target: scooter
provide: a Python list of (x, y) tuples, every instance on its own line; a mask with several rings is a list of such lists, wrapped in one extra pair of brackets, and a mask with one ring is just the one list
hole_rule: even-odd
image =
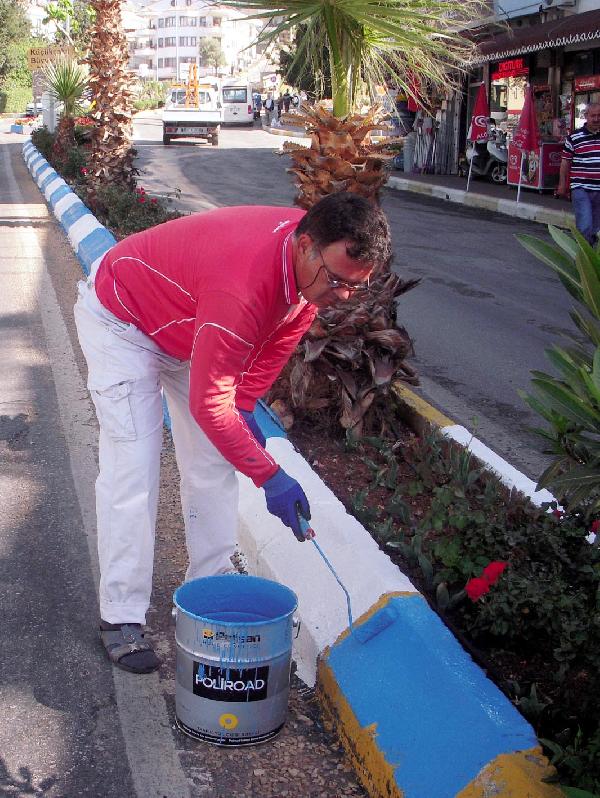
[(505, 134), (497, 133), (495, 138), (485, 142), (477, 142), (469, 146), (466, 152), (467, 163), (472, 175), (484, 177), (497, 184), (507, 183), (507, 171), (508, 153)]

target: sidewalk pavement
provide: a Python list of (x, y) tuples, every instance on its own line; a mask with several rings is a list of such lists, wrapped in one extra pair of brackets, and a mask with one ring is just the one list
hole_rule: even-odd
[[(335, 725), (358, 774), (371, 796), (393, 798), (447, 798), (493, 794), (501, 798), (552, 798), (559, 795), (555, 788), (542, 782), (548, 768), (532, 729), (514, 707), (465, 653), (421, 595), (378, 547), (364, 528), (344, 508), (276, 426), (263, 419), (269, 449), (283, 467), (306, 487), (320, 544), (349, 590), (356, 631), (348, 629), (347, 607), (339, 586), (311, 544), (299, 545), (266, 510), (263, 497), (248, 480), (240, 476), (240, 540), (253, 573), (287, 583), (298, 595), (301, 631), (294, 645), (299, 674), (309, 686), (317, 681), (324, 710)], [(67, 187), (29, 143), (23, 153), (29, 170), (70, 239), (86, 273), (98, 262), (101, 231), (95, 218), (68, 194)]]

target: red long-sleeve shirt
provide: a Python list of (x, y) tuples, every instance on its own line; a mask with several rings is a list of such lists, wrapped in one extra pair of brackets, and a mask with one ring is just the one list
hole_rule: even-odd
[(305, 212), (289, 208), (245, 206), (225, 208), (181, 218), (128, 237), (110, 250), (103, 259), (94, 282), (99, 301), (117, 317), (138, 327), (168, 354), (183, 361), (190, 360), (190, 411), (201, 428), (228, 461), (260, 486), (275, 473), (278, 464), (256, 442), (236, 408), (251, 410), (273, 383), (316, 314), (316, 308), (298, 296), (292, 261), (292, 234)]

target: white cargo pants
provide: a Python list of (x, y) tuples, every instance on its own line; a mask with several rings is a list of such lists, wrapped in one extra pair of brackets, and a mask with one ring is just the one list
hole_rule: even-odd
[(98, 549), (101, 576), (99, 594), (101, 618), (110, 623), (144, 623), (151, 596), (163, 421), (162, 387), (167, 397), (176, 456), (180, 474), (180, 491), (189, 563), (185, 579), (217, 574), (232, 568), (230, 557), (234, 550), (238, 515), (238, 484), (235, 469), (210, 442), (192, 417), (189, 408), (189, 364), (167, 355), (147, 336), (134, 326), (121, 321), (100, 304), (91, 280), (79, 282), (75, 316), (80, 343), (88, 365), (88, 386), (95, 406), (100, 428), (99, 453), (99, 475), (96, 482), (96, 498)]

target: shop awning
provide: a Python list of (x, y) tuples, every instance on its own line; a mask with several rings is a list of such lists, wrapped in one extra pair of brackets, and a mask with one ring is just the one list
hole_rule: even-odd
[(583, 13), (571, 15), (560, 20), (533, 25), (523, 28), (507, 31), (481, 42), (478, 46), (479, 56), (475, 57), (474, 62), (479, 63), (504, 60), (511, 57), (548, 48), (566, 46), (581, 43), (585, 48), (585, 43), (594, 40), (600, 39), (600, 9)]

